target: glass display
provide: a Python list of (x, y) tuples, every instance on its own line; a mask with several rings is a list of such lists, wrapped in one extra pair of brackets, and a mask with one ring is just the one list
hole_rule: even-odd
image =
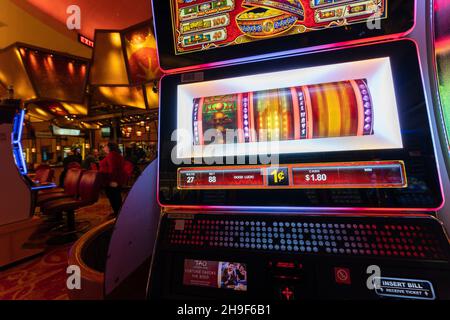
[(249, 63), (207, 69), (191, 74), (173, 74), (162, 78), (161, 105), (168, 106), (160, 110), (159, 201), (164, 206), (277, 207), (403, 209), (436, 209), (442, 204), (442, 199), (433, 145), (426, 106), (416, 45), (410, 40), (401, 40), (310, 54), (304, 54)]

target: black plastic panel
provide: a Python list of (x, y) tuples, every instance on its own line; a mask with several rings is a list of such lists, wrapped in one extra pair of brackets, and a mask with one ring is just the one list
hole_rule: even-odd
[[(374, 268), (379, 268), (382, 278), (412, 279), (432, 286), (434, 296), (422, 296), (426, 299), (439, 299), (450, 298), (449, 257), (449, 245), (441, 225), (436, 219), (427, 217), (374, 217), (277, 215), (273, 216), (261, 214), (186, 214), (168, 214), (162, 220), (159, 240), (152, 271), (150, 297), (160, 299), (253, 299), (286, 300), (286, 292), (291, 299), (366, 299), (397, 298), (383, 296), (367, 287), (367, 280)], [(183, 284), (184, 262), (191, 259), (204, 262), (217, 261), (228, 261), (245, 264), (247, 269), (247, 291), (242, 291), (187, 285)]]

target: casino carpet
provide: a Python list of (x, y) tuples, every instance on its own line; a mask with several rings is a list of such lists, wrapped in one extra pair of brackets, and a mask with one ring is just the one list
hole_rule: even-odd
[[(68, 253), (71, 247), (71, 243), (67, 245), (48, 247), (44, 254), (13, 266), (5, 269), (0, 269), (0, 300), (67, 300), (68, 296), (66, 285), (66, 281), (67, 277), (66, 272)], [(89, 221), (91, 228), (107, 220), (111, 210), (108, 200), (103, 195), (97, 203), (91, 206), (81, 209), (76, 212), (76, 219)], [(28, 245), (32, 246), (43, 245), (46, 239), (44, 232), (35, 236)]]

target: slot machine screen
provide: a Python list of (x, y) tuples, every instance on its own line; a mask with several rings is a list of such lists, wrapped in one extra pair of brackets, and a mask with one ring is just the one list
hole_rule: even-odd
[[(156, 15), (155, 22), (159, 39), (174, 39), (158, 43), (160, 62), (163, 69), (170, 69), (205, 63), (302, 48), (390, 34), (404, 33), (413, 27), (414, 19), (414, 1), (370, 0), (170, 0), (168, 1), (154, 1), (154, 12), (160, 12), (160, 16)], [(236, 45), (240, 46), (239, 50), (233, 49)]]
[(164, 77), (162, 87), (172, 89), (161, 93), (161, 99), (166, 107), (161, 113), (160, 203), (168, 205), (271, 206), (365, 208), (438, 208), (442, 202), (440, 187), (415, 44), (410, 41), (394, 42), (254, 63), (244, 66), (233, 66), (203, 71), (201, 79), (184, 78), (182, 74)]
[(104, 138), (109, 138), (111, 135), (111, 127), (102, 127), (101, 130), (101, 137)]

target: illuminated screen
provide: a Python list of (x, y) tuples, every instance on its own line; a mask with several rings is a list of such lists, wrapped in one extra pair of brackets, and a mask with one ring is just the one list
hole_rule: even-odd
[(134, 84), (146, 82), (154, 79), (158, 79), (161, 75), (157, 61), (156, 43), (150, 23), (130, 29), (123, 34), (123, 38), (126, 55), (126, 58), (130, 82)]
[(104, 127), (102, 128), (101, 129), (101, 134), (102, 138), (106, 138), (110, 137), (111, 133), (111, 128), (109, 127)]
[(235, 262), (225, 262), (201, 260), (185, 259), (184, 262), (184, 267), (183, 284), (189, 286), (193, 286), (217, 288), (240, 291), (247, 291), (247, 268), (246, 264)]
[(387, 18), (387, 10), (388, 0), (244, 0), (172, 0), (171, 5), (176, 54), (180, 54), (211, 49), (257, 41), (258, 40), (307, 33), (329, 28), (342, 27), (358, 23), (368, 23), (375, 24), (377, 20)]
[(380, 208), (437, 208), (441, 203), (441, 193), (416, 48), (414, 42), (403, 40), (388, 43), (360, 46), (311, 54), (304, 54), (255, 62), (208, 69), (188, 74), (173, 74), (162, 78), (160, 104), (168, 107), (160, 109), (159, 201), (164, 205), (257, 207)]
[(340, 64), (275, 72), (189, 84), (179, 85), (177, 93), (178, 97), (177, 117), (178, 121), (177, 154), (179, 159), (242, 156), (266, 154), (296, 154), (300, 153), (392, 149), (403, 147), (390, 62), (388, 57)]
[(54, 125), (52, 125), (52, 129), (53, 135), (64, 136), (79, 136), (81, 135), (81, 131), (77, 129), (61, 128)]

